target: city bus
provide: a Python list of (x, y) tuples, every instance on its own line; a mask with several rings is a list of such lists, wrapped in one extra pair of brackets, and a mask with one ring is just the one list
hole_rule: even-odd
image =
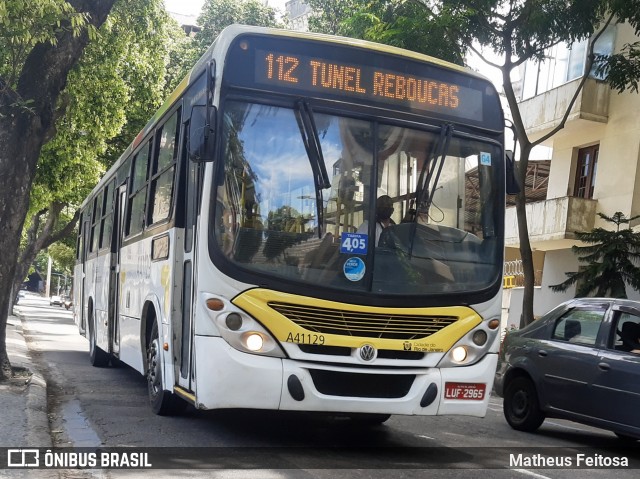
[(151, 410), (160, 415), (176, 414), (188, 403), (200, 409), (238, 408), (320, 412), (378, 423), (393, 415), (486, 415), (498, 354), (504, 238), (505, 180), (504, 121), (498, 93), (489, 81), (471, 70), (413, 52), (359, 40), (283, 30), (235, 25), (226, 28), (81, 205), (74, 287), (74, 317), (81, 334), (89, 340), (89, 359), (94, 366), (124, 363), (147, 377)]

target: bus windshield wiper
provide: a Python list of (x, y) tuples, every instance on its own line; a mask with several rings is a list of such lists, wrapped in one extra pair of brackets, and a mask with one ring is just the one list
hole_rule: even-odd
[(453, 125), (447, 124), (441, 128), (438, 141), (430, 158), (427, 154), (421, 169), (417, 185), (416, 194), (416, 213), (412, 219), (417, 222), (417, 211), (428, 211), (432, 203), (434, 194), (444, 165), (444, 161), (449, 147), (450, 140), (453, 134)]
[(410, 258), (412, 255), (419, 211), (424, 211), (428, 214), (444, 164), (445, 158), (448, 151), (450, 140), (453, 134), (453, 125), (447, 124), (441, 128), (439, 139), (430, 157), (427, 152), (425, 156), (425, 161), (422, 166), (417, 184), (416, 195), (415, 213), (413, 214), (412, 223), (411, 239), (408, 252)]
[(322, 228), (324, 224), (323, 212), (324, 213), (322, 190), (332, 187), (328, 174), (324, 160), (320, 141), (312, 109), (308, 102), (300, 100), (296, 102), (295, 115), (302, 138), (311, 166), (313, 172), (316, 197), (316, 206), (318, 222), (318, 234), (321, 239), (322, 235)]

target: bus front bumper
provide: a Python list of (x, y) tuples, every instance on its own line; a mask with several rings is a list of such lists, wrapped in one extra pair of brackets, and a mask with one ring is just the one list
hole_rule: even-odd
[[(222, 338), (195, 336), (195, 346), (197, 370), (196, 379), (196, 407), (203, 409), (242, 408), (301, 411), (317, 411), (341, 413), (366, 413), (412, 415), (462, 415), (483, 417), (486, 412), (497, 361), (497, 354), (489, 354), (472, 366), (442, 369), (434, 368), (356, 368), (253, 355), (241, 352), (229, 346)], [(445, 395), (445, 383), (462, 384), (485, 384), (483, 397), (447, 399)]]

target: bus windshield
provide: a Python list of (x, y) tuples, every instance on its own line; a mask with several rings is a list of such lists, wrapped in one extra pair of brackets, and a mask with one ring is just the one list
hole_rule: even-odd
[(421, 129), (377, 121), (358, 119), (308, 108), (303, 113), (312, 117), (303, 123), (299, 105), (288, 108), (230, 100), (223, 107), (223, 157), (213, 201), (215, 214), (211, 226), (215, 261), (230, 262), (244, 275), (255, 274), (261, 285), (266, 278), (324, 288), (378, 295), (422, 295), (481, 291), (494, 285), (500, 278), (502, 261), (503, 210), (502, 151), (497, 143), (460, 135), (449, 126)]

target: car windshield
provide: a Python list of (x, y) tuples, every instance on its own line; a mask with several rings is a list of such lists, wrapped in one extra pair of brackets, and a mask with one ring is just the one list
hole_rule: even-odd
[(322, 287), (376, 294), (415, 295), (482, 290), (499, 280), (502, 257), (500, 250), (503, 218), (501, 196), (502, 152), (496, 144), (459, 136), (450, 128), (422, 130), (325, 113), (297, 107), (285, 108), (229, 100), (224, 109), (224, 163), (214, 196), (215, 208), (212, 233), (219, 257), (235, 265), (235, 270)]

